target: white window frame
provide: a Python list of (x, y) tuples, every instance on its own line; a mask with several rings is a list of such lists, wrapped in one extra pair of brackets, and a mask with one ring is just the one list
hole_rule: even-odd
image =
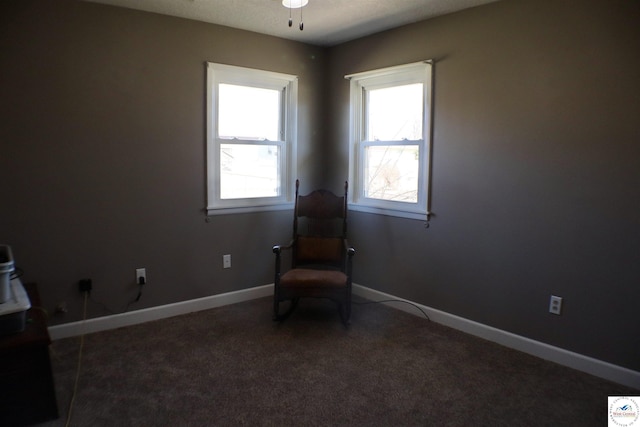
[[(350, 137), (349, 160), (349, 178), (352, 190), (349, 197), (350, 209), (358, 211), (423, 220), (429, 216), (429, 193), (431, 144), (432, 134), (431, 126), (432, 110), (432, 61), (425, 61), (359, 73), (345, 76), (350, 82)], [(423, 99), (423, 134), (421, 140), (411, 141), (366, 141), (366, 91), (409, 84), (422, 83), (424, 88)], [(419, 165), (418, 192), (417, 203), (383, 200), (366, 197), (364, 189), (364, 151), (368, 146), (378, 146), (399, 145), (418, 145), (420, 161)]]
[[(207, 215), (231, 214), (261, 211), (291, 209), (293, 205), (294, 191), (292, 181), (296, 175), (297, 127), (297, 108), (298, 80), (297, 76), (243, 67), (207, 62), (207, 180)], [(220, 84), (229, 84), (279, 90), (282, 95), (280, 128), (280, 141), (238, 139), (234, 138), (221, 138), (218, 134), (217, 112), (218, 104), (218, 88)], [(277, 145), (280, 153), (279, 176), (280, 194), (275, 197), (221, 199), (221, 176), (220, 159), (221, 145), (236, 142), (242, 144), (269, 145)]]

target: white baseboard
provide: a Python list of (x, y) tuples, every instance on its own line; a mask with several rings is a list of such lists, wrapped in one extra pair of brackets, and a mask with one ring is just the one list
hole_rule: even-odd
[(48, 328), (51, 339), (54, 340), (128, 326), (208, 309), (273, 295), (273, 284), (262, 286), (180, 302), (123, 313), (53, 326)]
[[(423, 310), (433, 321), (475, 336), (575, 369), (640, 390), (640, 372), (609, 363), (537, 341), (473, 321), (401, 298), (356, 284), (352, 288), (354, 294), (373, 301), (378, 301), (391, 299), (403, 301), (413, 304)], [(273, 284), (262, 286), (191, 300), (119, 314), (96, 318), (49, 327), (50, 337), (54, 340), (128, 326), (222, 306), (273, 295)], [(400, 310), (419, 316), (423, 315), (417, 308), (408, 304), (391, 302), (385, 304)]]
[[(373, 301), (379, 301), (391, 299), (409, 302), (421, 308), (433, 321), (505, 346), (547, 360), (618, 383), (640, 390), (640, 372), (626, 368), (547, 344), (476, 322), (407, 300), (359, 285), (353, 284), (353, 290), (354, 294)], [(414, 315), (424, 316), (419, 310), (409, 304), (392, 302), (385, 304)]]

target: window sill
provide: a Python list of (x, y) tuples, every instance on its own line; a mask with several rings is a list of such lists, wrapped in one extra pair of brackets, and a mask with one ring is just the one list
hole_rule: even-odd
[(287, 203), (283, 204), (272, 205), (254, 206), (240, 207), (218, 208), (206, 208), (207, 216), (207, 222), (209, 217), (214, 216), (232, 214), (239, 214), (261, 212), (272, 211), (289, 210), (293, 210), (295, 204), (291, 203)]
[(428, 213), (426, 211), (420, 212), (415, 212), (403, 210), (397, 210), (385, 208), (374, 207), (352, 203), (348, 205), (349, 210), (375, 214), (380, 215), (398, 217), (402, 218), (426, 221)]

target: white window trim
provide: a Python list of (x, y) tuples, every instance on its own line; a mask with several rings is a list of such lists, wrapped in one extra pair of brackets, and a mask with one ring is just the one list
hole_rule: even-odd
[[(352, 189), (349, 196), (350, 209), (370, 213), (414, 219), (425, 220), (429, 215), (432, 124), (432, 60), (352, 74), (344, 77), (350, 81), (350, 136), (349, 159), (349, 179)], [(365, 90), (412, 83), (423, 82), (424, 96), (423, 139), (419, 141), (419, 155), (421, 159), (417, 203), (390, 201), (364, 197), (364, 186), (362, 181), (363, 169), (363, 154), (366, 146), (375, 145), (393, 145), (393, 142), (377, 141), (365, 141), (365, 131), (364, 96)]]
[[(229, 214), (292, 209), (294, 199), (294, 190), (292, 182), (296, 175), (297, 155), (297, 110), (298, 80), (297, 76), (236, 66), (207, 62), (207, 107), (207, 215)], [(216, 115), (217, 102), (216, 89), (220, 83), (284, 90), (281, 132), (281, 141), (264, 141), (265, 144), (282, 146), (280, 162), (280, 181), (281, 195), (277, 197), (230, 199), (220, 199), (220, 144), (231, 140), (218, 139)], [(248, 144), (261, 142), (247, 141)]]

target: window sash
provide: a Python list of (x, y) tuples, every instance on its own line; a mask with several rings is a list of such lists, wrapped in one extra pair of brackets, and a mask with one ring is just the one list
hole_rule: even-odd
[[(220, 153), (220, 199), (225, 200), (253, 199), (281, 197), (282, 193), (281, 182), (281, 174), (284, 169), (282, 152), (284, 148), (284, 142), (258, 141), (233, 141), (220, 141), (219, 145)], [(251, 162), (235, 162), (231, 159), (226, 158), (225, 151), (232, 151), (235, 147), (241, 150), (254, 151), (250, 149), (262, 147), (274, 147), (276, 152), (274, 163), (269, 158), (263, 159), (251, 159)], [(268, 187), (259, 183), (271, 184), (273, 180), (275, 188), (273, 195), (267, 195), (270, 191)], [(254, 182), (253, 186), (242, 186), (247, 182)], [(248, 153), (260, 156), (260, 150), (256, 153)], [(235, 187), (235, 192), (229, 191)], [(228, 186), (224, 186), (226, 180)]]
[[(210, 215), (280, 209), (290, 209), (293, 204), (293, 187), (290, 183), (295, 175), (296, 142), (297, 128), (297, 76), (213, 63), (207, 63), (207, 214)], [(220, 84), (228, 84), (278, 90), (280, 94), (279, 140), (258, 139), (231, 137), (220, 137), (218, 133), (218, 103), (217, 90)], [(222, 147), (235, 145), (276, 146), (278, 151), (277, 170), (278, 190), (276, 196), (234, 197), (223, 197), (221, 190), (222, 180)]]
[[(364, 141), (360, 146), (360, 150), (363, 184), (361, 189), (363, 199), (371, 199), (380, 203), (384, 202), (420, 204), (420, 186), (422, 169), (420, 165), (420, 159), (424, 155), (421, 151), (422, 141)], [(411, 148), (409, 154), (417, 149), (416, 169), (415, 174), (410, 172), (414, 163), (403, 158), (403, 149), (398, 156), (393, 156), (393, 150)], [(382, 188), (391, 191), (390, 197), (374, 197), (377, 186), (372, 183), (383, 181), (390, 183)], [(379, 162), (372, 162), (377, 151), (372, 151), (377, 148), (385, 148), (385, 153)], [(415, 189), (415, 200), (400, 200), (407, 189), (412, 193)], [(400, 182), (402, 178), (412, 178), (412, 182), (408, 188)], [(399, 182), (397, 190), (405, 190), (398, 193), (391, 184), (392, 180)], [(386, 153), (392, 149), (392, 156), (386, 158)], [(376, 166), (374, 173), (370, 175), (371, 166)]]
[[(266, 125), (262, 124), (262, 130), (268, 133), (275, 131), (274, 138), (261, 138), (267, 140), (282, 140), (284, 136), (284, 122), (283, 118), (286, 114), (285, 101), (286, 101), (285, 94), (286, 88), (279, 89), (257, 87), (253, 86), (245, 85), (222, 83), (218, 83), (216, 89), (221, 94), (223, 85), (227, 91), (229, 87), (237, 87), (272, 91), (278, 94), (277, 99), (278, 105), (275, 112), (277, 114), (275, 126), (271, 123), (267, 126), (276, 128), (267, 130)], [(216, 100), (218, 104), (216, 122), (216, 136), (221, 139), (230, 139), (253, 140), (261, 135), (242, 134), (238, 133), (229, 133), (223, 134), (221, 131), (223, 123), (221, 119), (222, 107), (220, 107), (221, 97), (219, 96)], [(251, 96), (260, 95), (243, 90), (244, 94), (241, 104), (246, 104), (245, 100)], [(261, 113), (256, 111), (246, 120), (248, 122), (257, 121), (255, 116)], [(230, 120), (225, 115), (224, 119), (225, 125), (230, 126)], [(247, 114), (247, 109), (245, 106), (243, 114)], [(243, 107), (234, 105), (232, 108), (241, 108)], [(269, 113), (274, 113), (274, 111), (269, 111)]]
[[(355, 177), (356, 187), (352, 192), (352, 201), (356, 206), (357, 211), (359, 205), (370, 208), (379, 208), (391, 211), (405, 211), (413, 214), (418, 213), (423, 214), (427, 211), (421, 207), (426, 205), (425, 192), (421, 190), (421, 186), (425, 181), (425, 176), (426, 170), (424, 166), (424, 161), (426, 156), (424, 144), (422, 140), (414, 141), (361, 141), (356, 147), (357, 165), (360, 173)], [(419, 166), (417, 179), (418, 185), (416, 202), (410, 202), (377, 198), (373, 197), (368, 197), (366, 193), (365, 173), (367, 157), (366, 156), (366, 150), (370, 147), (384, 147), (387, 146), (400, 147), (407, 146), (418, 147)]]
[[(363, 111), (364, 117), (364, 138), (369, 140), (384, 139), (386, 138), (377, 138), (372, 134), (372, 130), (381, 130), (376, 124), (376, 115), (387, 116), (393, 116), (388, 119), (400, 126), (397, 120), (402, 120), (402, 107), (391, 108), (391, 111), (378, 111), (372, 104), (374, 93), (393, 88), (404, 88), (414, 85), (421, 85), (419, 104), (420, 110), (417, 117), (419, 120), (419, 135), (412, 135), (401, 127), (397, 129), (401, 135), (397, 138), (393, 138), (393, 140), (411, 139), (411, 136), (417, 137), (415, 139), (424, 139), (424, 84), (420, 82), (409, 83), (388, 85), (381, 87), (365, 87), (363, 95), (364, 97)], [(385, 105), (381, 108), (386, 109), (389, 105)], [(381, 105), (374, 105), (379, 108)], [(412, 114), (417, 111), (411, 111)]]
[[(428, 212), (430, 168), (431, 118), (431, 65), (428, 61), (345, 76), (351, 81), (351, 123), (349, 177), (353, 190), (350, 194), (350, 209), (408, 218), (423, 219)], [(422, 140), (401, 140), (389, 141), (367, 140), (367, 91), (409, 84), (423, 83), (423, 97)], [(418, 168), (418, 193), (416, 202), (410, 202), (367, 197), (365, 188), (366, 158), (365, 152), (368, 147), (399, 146), (405, 145), (418, 146), (419, 163)]]

